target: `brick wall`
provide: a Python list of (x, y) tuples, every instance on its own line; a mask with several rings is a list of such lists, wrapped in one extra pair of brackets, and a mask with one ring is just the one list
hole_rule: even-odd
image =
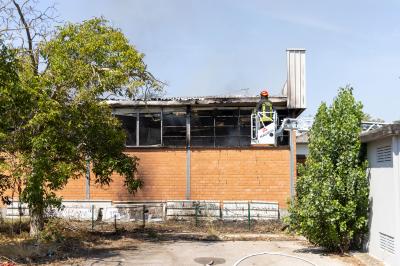
[(272, 148), (270, 149), (218, 149), (214, 150), (206, 149), (192, 151), (191, 188), (192, 199), (239, 200), (259, 200), (278, 201), (280, 206), (285, 208), (287, 199), (290, 195), (290, 155), (288, 149), (282, 149)]
[(183, 149), (145, 149), (143, 150), (128, 150), (127, 153), (136, 156), (140, 159), (138, 173), (139, 177), (143, 180), (145, 185), (134, 196), (128, 193), (124, 186), (124, 179), (116, 174), (112, 176), (113, 181), (111, 185), (102, 189), (98, 186), (91, 186), (91, 199), (111, 199), (116, 201), (139, 200), (152, 200), (185, 199), (186, 185), (186, 151)]
[(70, 178), (66, 186), (62, 191), (58, 191), (56, 194), (63, 197), (63, 199), (69, 200), (84, 199), (85, 199), (86, 193), (86, 179), (84, 178), (74, 179)]
[[(290, 194), (290, 154), (288, 148), (242, 148), (240, 149), (193, 149), (191, 155), (191, 198), (195, 200), (259, 200), (278, 201), (281, 207), (285, 208), (287, 200)], [(144, 186), (134, 196), (129, 194), (123, 185), (123, 178), (117, 175), (113, 175), (113, 181), (109, 187), (100, 188), (92, 183), (91, 190), (91, 199), (99, 199), (119, 201), (129, 201), (164, 200), (185, 199), (186, 185), (186, 151), (182, 149), (131, 149), (126, 152), (140, 158), (138, 175), (144, 182)], [(85, 179), (71, 181), (60, 194), (66, 199), (85, 199)]]

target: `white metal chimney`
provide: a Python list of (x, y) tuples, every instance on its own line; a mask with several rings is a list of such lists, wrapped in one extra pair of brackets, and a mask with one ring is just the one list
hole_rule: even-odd
[(287, 80), (285, 86), (283, 90), (283, 94), (287, 97), (287, 109), (306, 109), (306, 93), (305, 58), (305, 49), (300, 49), (292, 48), (287, 50)]

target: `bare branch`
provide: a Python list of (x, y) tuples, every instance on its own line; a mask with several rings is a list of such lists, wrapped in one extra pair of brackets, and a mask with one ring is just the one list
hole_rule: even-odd
[[(25, 28), (25, 30), (28, 42), (29, 52), (30, 57), (32, 65), (35, 75), (38, 73), (38, 69), (37, 65), (38, 65), (33, 52), (33, 41), (28, 23), (27, 22), (25, 19), (25, 15), (23, 13), (20, 5), (14, 0), (13, 1), (13, 3), (15, 6), (19, 15), (21, 21)], [(26, 1), (22, 4), (24, 5), (28, 2)]]
[(43, 41), (47, 40), (50, 35), (51, 35), (54, 24), (60, 23), (55, 19), (57, 18), (55, 5), (52, 5), (43, 10), (37, 8), (38, 0), (0, 0), (0, 35), (7, 45), (17, 49), (21, 55), (28, 55), (33, 70), (36, 75), (39, 74), (39, 70), (42, 69), (40, 60), (41, 61), (38, 44)]

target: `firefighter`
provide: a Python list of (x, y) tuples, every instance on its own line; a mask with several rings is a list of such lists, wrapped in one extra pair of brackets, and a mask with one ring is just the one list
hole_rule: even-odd
[(272, 122), (273, 122), (273, 113), (272, 104), (270, 100), (269, 102), (268, 95), (269, 97), (268, 91), (264, 90), (260, 93), (260, 97), (261, 96), (259, 103), (258, 101), (255, 111), (256, 112), (261, 112), (260, 122), (265, 123), (263, 124), (268, 124)]

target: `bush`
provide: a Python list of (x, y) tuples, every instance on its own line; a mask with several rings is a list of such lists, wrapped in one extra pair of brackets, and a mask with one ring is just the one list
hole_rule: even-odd
[(361, 155), (361, 145), (359, 137), (361, 129), (360, 125), (363, 115), (361, 103), (355, 101), (350, 87), (339, 89), (339, 93), (330, 108), (323, 102), (320, 106), (313, 125), (309, 133), (309, 155), (304, 166), (299, 167), (299, 176), (296, 186), (296, 196), (289, 206), (289, 214), (287, 221), (292, 229), (305, 236), (311, 243), (325, 247), (332, 251), (346, 252), (351, 247), (357, 247), (361, 245), (363, 235), (367, 232), (367, 223), (369, 186), (366, 171), (367, 164)]
[(52, 218), (46, 223), (44, 229), (40, 232), (39, 236), (39, 240), (43, 242), (62, 242), (64, 239), (64, 225), (62, 220), (57, 218)]

